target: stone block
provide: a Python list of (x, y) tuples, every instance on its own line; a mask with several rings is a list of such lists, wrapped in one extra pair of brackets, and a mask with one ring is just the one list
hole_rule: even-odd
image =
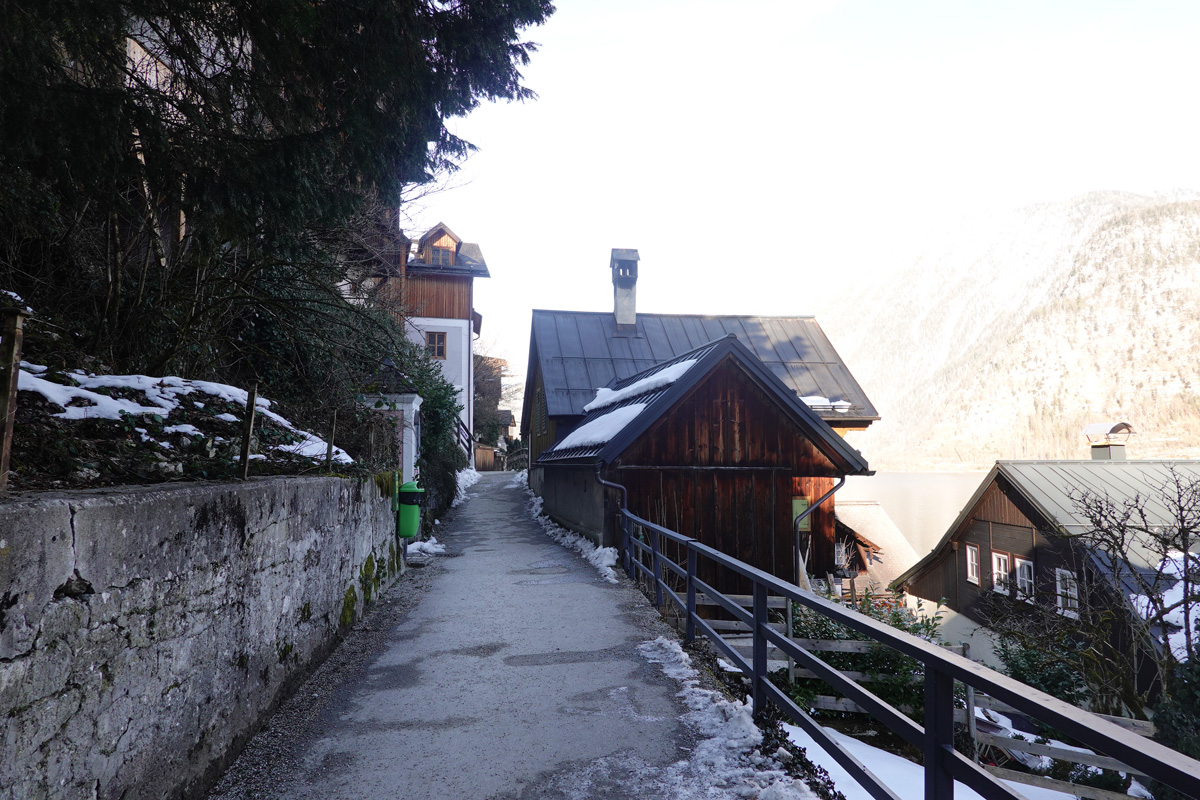
[(11, 659), (31, 649), (44, 608), (53, 601), (55, 591), (73, 575), (74, 563), (70, 507), (63, 498), (39, 502), (23, 499), (0, 505), (0, 659)]

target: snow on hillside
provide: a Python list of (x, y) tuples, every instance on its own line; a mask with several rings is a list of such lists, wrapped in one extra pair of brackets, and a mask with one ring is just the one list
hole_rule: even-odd
[(860, 287), (822, 312), (821, 322), (884, 418), (855, 442), (878, 469), (985, 468), (998, 458), (1088, 458), (1080, 428), (1090, 422), (1128, 420), (1138, 433), (1130, 443), (1130, 457), (1200, 457), (1200, 316), (1194, 311), (1200, 298), (1200, 204), (1195, 197), (1146, 197), (1124, 193), (1097, 193), (1065, 202), (1045, 204), (951, 226), (951, 231), (930, 238), (922, 254), (874, 287)]

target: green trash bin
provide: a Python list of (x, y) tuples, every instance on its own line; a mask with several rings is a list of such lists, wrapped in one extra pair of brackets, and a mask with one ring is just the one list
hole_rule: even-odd
[(398, 531), (400, 538), (411, 539), (418, 535), (420, 528), (420, 502), (425, 490), (418, 487), (414, 480), (400, 485), (398, 496), (399, 505), (398, 516)]

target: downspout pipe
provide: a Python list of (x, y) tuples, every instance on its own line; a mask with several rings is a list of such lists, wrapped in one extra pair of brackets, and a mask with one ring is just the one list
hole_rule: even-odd
[(812, 591), (811, 583), (808, 581), (806, 560), (800, 549), (800, 524), (806, 519), (819, 507), (836, 493), (846, 483), (846, 476), (842, 475), (834, 486), (806, 509), (794, 520), (793, 528), (796, 563), (797, 585), (807, 591)]
[[(621, 509), (628, 510), (628, 491), (623, 485), (605, 480), (601, 474), (605, 465), (603, 460), (596, 465), (595, 479), (602, 486), (619, 490), (621, 494)], [(620, 519), (620, 528), (622, 532), (621, 548), (625, 564), (626, 573), (631, 575), (632, 567), (627, 538), (627, 522), (623, 516)], [(600, 535), (603, 537), (603, 527)]]

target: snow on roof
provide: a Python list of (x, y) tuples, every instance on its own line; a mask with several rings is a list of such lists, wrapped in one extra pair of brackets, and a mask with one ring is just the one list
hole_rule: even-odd
[(835, 507), (835, 517), (842, 523), (880, 548), (871, 558), (871, 563), (865, 565), (868, 577), (885, 587), (919, 560), (918, 554), (881, 505), (875, 501), (839, 500)]
[(831, 410), (845, 414), (852, 408), (852, 404), (847, 401), (833, 401), (826, 397), (819, 395), (810, 395), (801, 397), (802, 402), (815, 410)]
[[(1189, 611), (1192, 618), (1196, 616), (1194, 603), (1184, 603), (1185, 573), (1191, 570), (1193, 585), (1196, 578), (1196, 571), (1200, 566), (1200, 555), (1193, 552), (1189, 559), (1183, 551), (1173, 551), (1162, 560), (1158, 568), (1158, 575), (1162, 577), (1154, 582), (1167, 586), (1162, 592), (1162, 608), (1176, 607), (1165, 615), (1163, 620), (1170, 627), (1165, 637), (1175, 656), (1183, 661), (1187, 659), (1187, 639), (1185, 611)], [(1149, 617), (1152, 607), (1148, 597), (1136, 594), (1130, 594), (1129, 598), (1132, 605), (1143, 618)]]
[(672, 364), (646, 377), (620, 389), (599, 388), (594, 400), (584, 406), (584, 411), (589, 412), (607, 407), (656, 389), (671, 385), (681, 378), (696, 362), (696, 358)]
[(555, 445), (551, 450), (558, 451), (579, 447), (600, 445), (609, 442), (641, 413), (647, 407), (647, 403), (635, 403), (619, 407), (580, 426)]
[[(78, 370), (63, 374), (74, 382), (74, 386), (61, 384), (39, 377), (49, 370), (44, 366), (22, 362), (18, 375), (18, 390), (38, 393), (50, 403), (63, 407), (63, 411), (53, 416), (67, 420), (97, 419), (120, 420), (122, 414), (167, 416), (179, 406), (180, 398), (199, 392), (245, 407), (248, 401), (248, 391), (233, 386), (201, 380), (188, 380), (173, 376), (159, 378), (140, 375), (96, 375)], [(324, 458), (328, 444), (313, 434), (297, 429), (289, 420), (270, 410), (271, 401), (265, 398), (256, 398), (255, 410), (299, 436), (300, 441), (276, 446), (276, 450), (310, 458)], [(145, 398), (144, 402), (103, 394), (102, 389), (120, 389), (138, 393)], [(353, 459), (343, 450), (335, 446), (333, 460), (342, 463), (352, 463)], [(178, 425), (173, 432), (192, 434), (190, 425)], [(236, 417), (221, 414), (222, 421), (238, 421)]]

